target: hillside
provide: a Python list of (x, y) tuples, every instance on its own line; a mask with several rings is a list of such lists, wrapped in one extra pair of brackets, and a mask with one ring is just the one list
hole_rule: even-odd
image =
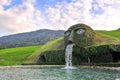
[(27, 47), (21, 47), (15, 48), (11, 48), (0, 50), (0, 66), (13, 65), (20, 65), (24, 63), (28, 57), (28, 56), (32, 55), (35, 51), (41, 48), (41, 46), (29, 46)]
[(0, 48), (8, 47), (12, 47), (25, 46), (38, 45), (46, 43), (57, 38), (61, 36), (63, 36), (64, 32), (63, 30), (54, 30), (43, 29), (39, 30), (31, 32), (17, 34), (6, 36), (0, 37)]
[(46, 52), (44, 51), (48, 51), (55, 50), (53, 51), (59, 50), (63, 50), (64, 48), (64, 44), (63, 37), (59, 37), (61, 38), (58, 38), (44, 45), (34, 53), (28, 57), (26, 62), (27, 64), (36, 62), (38, 59), (41, 53)]
[(94, 43), (95, 41), (95, 45), (99, 45), (110, 44), (120, 44), (120, 30), (106, 31), (102, 31), (98, 30), (100, 31), (94, 31), (96, 32), (95, 39)]
[(120, 30), (115, 30), (111, 31), (96, 31), (105, 35), (111, 36), (113, 38), (120, 39)]
[(61, 37), (59, 38), (54, 40), (44, 45), (36, 46), (21, 47), (13, 48), (4, 49), (0, 50), (0, 66), (13, 65), (29, 64), (36, 64), (36, 62), (40, 54), (41, 53), (45, 51), (52, 50), (57, 50), (65, 48), (62, 46), (64, 46), (63, 43), (63, 37)]
[[(58, 38), (49, 42), (48, 43), (41, 46), (37, 46), (23, 47), (15, 48), (11, 48), (0, 50), (0, 65), (13, 65), (28, 64), (37, 64), (37, 61), (41, 53), (45, 53), (48, 52), (48, 53), (53, 51), (62, 50), (64, 49), (64, 41), (63, 37), (59, 37), (61, 38)], [(95, 43), (94, 45), (96, 46), (108, 44), (120, 44), (120, 38), (119, 33), (120, 35), (119, 31), (115, 31), (117, 30), (113, 31), (95, 31), (96, 33), (95, 39)], [(114, 33), (111, 33), (112, 32)]]

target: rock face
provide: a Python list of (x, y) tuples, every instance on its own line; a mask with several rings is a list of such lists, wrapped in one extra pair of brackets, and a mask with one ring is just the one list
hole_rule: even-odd
[(82, 47), (89, 46), (93, 44), (94, 37), (95, 33), (94, 32), (88, 25), (82, 24), (78, 24), (71, 26), (64, 34), (64, 38), (65, 46), (66, 46), (71, 43), (74, 43), (76, 45), (74, 46)]

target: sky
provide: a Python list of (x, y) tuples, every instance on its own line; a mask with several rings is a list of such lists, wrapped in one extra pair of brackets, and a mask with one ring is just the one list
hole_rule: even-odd
[(114, 30), (120, 28), (120, 0), (0, 0), (0, 37), (2, 36), (19, 33), (33, 31), (41, 29), (63, 30), (67, 30), (70, 26), (75, 24), (82, 23), (89, 25), (92, 29), (97, 30)]

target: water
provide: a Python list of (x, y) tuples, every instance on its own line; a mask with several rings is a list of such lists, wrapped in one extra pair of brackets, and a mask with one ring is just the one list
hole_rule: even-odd
[(76, 68), (72, 66), (72, 53), (74, 44), (68, 44), (66, 48), (65, 55), (65, 60), (66, 64), (65, 68), (62, 69), (74, 69)]
[(103, 70), (97, 69), (82, 68), (74, 69), (69, 69), (53, 68), (16, 68), (12, 69), (8, 68), (6, 69), (0, 69), (0, 80), (120, 80), (120, 71)]

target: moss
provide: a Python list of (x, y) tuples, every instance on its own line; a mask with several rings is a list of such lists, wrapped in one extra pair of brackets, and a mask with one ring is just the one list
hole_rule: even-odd
[(81, 47), (89, 46), (93, 44), (94, 38), (95, 33), (94, 32), (90, 27), (90, 26), (83, 24), (78, 24), (71, 26), (65, 33), (64, 42), (65, 40), (65, 46), (67, 46), (68, 45), (70, 41), (76, 45), (76, 46)]
[(45, 59), (46, 59), (45, 62), (39, 60), (38, 62), (41, 64), (45, 63), (50, 64), (56, 64), (54, 63), (59, 64), (63, 64), (64, 63), (65, 64), (64, 54), (64, 50), (54, 50), (52, 51), (47, 51), (43, 52), (40, 56), (41, 58), (41, 55), (44, 55)]

